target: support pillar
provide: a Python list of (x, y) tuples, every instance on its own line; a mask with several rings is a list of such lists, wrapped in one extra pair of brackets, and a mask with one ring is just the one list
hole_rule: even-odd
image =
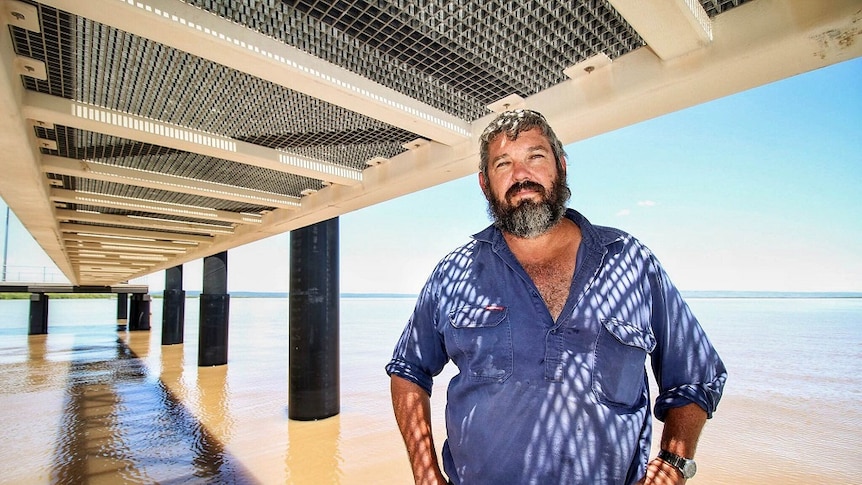
[(128, 322), (128, 293), (117, 293), (117, 330), (126, 330)]
[(198, 366), (210, 366), (223, 365), (227, 363), (228, 345), (229, 299), (227, 292), (227, 251), (204, 258), (203, 267), (203, 282), (200, 300), (199, 339)]
[(150, 294), (133, 293), (131, 298), (130, 307), (129, 330), (134, 331), (150, 331)]
[(170, 345), (183, 343), (184, 337), (184, 322), (185, 292), (182, 288), (183, 280), (183, 266), (179, 265), (165, 270), (165, 289), (163, 295), (162, 342), (162, 345)]
[(340, 413), (339, 314), (339, 230), (338, 217), (290, 232), (289, 337), (288, 418), (295, 420), (313, 420), (326, 418)]
[(34, 293), (30, 295), (29, 335), (40, 335), (48, 333), (48, 318), (49, 298), (47, 294), (41, 293)]

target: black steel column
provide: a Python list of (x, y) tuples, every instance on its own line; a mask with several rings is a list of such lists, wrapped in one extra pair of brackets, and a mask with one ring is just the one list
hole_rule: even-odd
[(163, 295), (162, 342), (162, 345), (170, 345), (183, 343), (184, 337), (184, 323), (185, 291), (183, 291), (183, 266), (179, 265), (165, 270), (165, 287)]
[(128, 320), (128, 293), (117, 293), (117, 330), (124, 330), (127, 328)]
[(293, 231), (290, 235), (289, 339), (289, 363), (288, 418), (296, 420), (312, 420), (326, 418), (340, 413), (339, 316), (339, 230), (338, 217)]
[(204, 366), (223, 365), (227, 363), (228, 345), (229, 297), (227, 293), (227, 251), (204, 258), (203, 269), (203, 283), (200, 302), (199, 339), (198, 366)]
[(29, 335), (39, 335), (48, 333), (48, 318), (49, 298), (47, 294), (41, 293), (32, 293), (30, 297), (29, 331)]
[(139, 293), (133, 293), (131, 297), (129, 323), (129, 330), (134, 331), (150, 331), (150, 295)]

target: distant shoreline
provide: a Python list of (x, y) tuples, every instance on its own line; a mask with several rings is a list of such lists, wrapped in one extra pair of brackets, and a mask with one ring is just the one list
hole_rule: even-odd
[[(688, 299), (783, 299), (787, 298), (800, 299), (855, 299), (862, 298), (862, 292), (787, 292), (765, 291), (700, 291), (682, 291), (683, 296)], [(340, 298), (345, 299), (416, 299), (419, 295), (406, 293), (341, 293)], [(285, 292), (260, 292), (236, 291), (230, 293), (231, 298), (288, 298), (289, 294)], [(62, 293), (54, 294), (49, 293), (49, 298), (60, 299), (74, 299), (115, 298), (113, 294)], [(0, 293), (0, 300), (9, 299), (29, 299), (29, 293)], [(186, 298), (198, 298), (201, 293), (200, 291), (186, 291)], [(162, 298), (163, 291), (149, 293), (152, 298)]]
[(798, 298), (800, 299), (811, 298), (817, 299), (840, 298), (862, 298), (862, 292), (792, 292), (770, 291), (702, 291), (682, 291), (682, 295), (686, 298), (695, 299), (695, 298), (714, 299), (726, 298), (724, 299), (742, 298), (765, 299)]

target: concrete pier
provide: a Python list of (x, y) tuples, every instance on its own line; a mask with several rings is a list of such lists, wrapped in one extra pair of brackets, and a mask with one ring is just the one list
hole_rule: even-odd
[(288, 417), (294, 420), (316, 420), (336, 415), (340, 412), (339, 309), (339, 227), (338, 217), (292, 231), (290, 237), (289, 346)]
[(183, 290), (183, 266), (179, 265), (165, 270), (165, 287), (163, 295), (162, 345), (170, 345), (183, 343), (184, 339), (185, 293)]
[(128, 323), (128, 293), (122, 292), (117, 293), (117, 330), (126, 330)]
[(129, 331), (150, 331), (150, 302), (151, 300), (150, 295), (137, 293), (132, 295), (131, 300), (130, 308)]
[(205, 257), (203, 264), (203, 284), (200, 299), (198, 366), (214, 366), (227, 364), (228, 354), (228, 331), (230, 298), (227, 292), (227, 251)]
[(29, 335), (39, 335), (48, 333), (48, 319), (49, 299), (48, 295), (41, 293), (34, 293), (30, 295)]

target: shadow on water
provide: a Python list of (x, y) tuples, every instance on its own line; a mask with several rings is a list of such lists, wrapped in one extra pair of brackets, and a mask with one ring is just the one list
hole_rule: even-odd
[(61, 431), (54, 454), (51, 483), (159, 483), (163, 484), (214, 483), (250, 484), (257, 482), (238, 460), (225, 451), (223, 446), (161, 381), (148, 375), (144, 362), (118, 337), (114, 345), (75, 345), (67, 382)]

